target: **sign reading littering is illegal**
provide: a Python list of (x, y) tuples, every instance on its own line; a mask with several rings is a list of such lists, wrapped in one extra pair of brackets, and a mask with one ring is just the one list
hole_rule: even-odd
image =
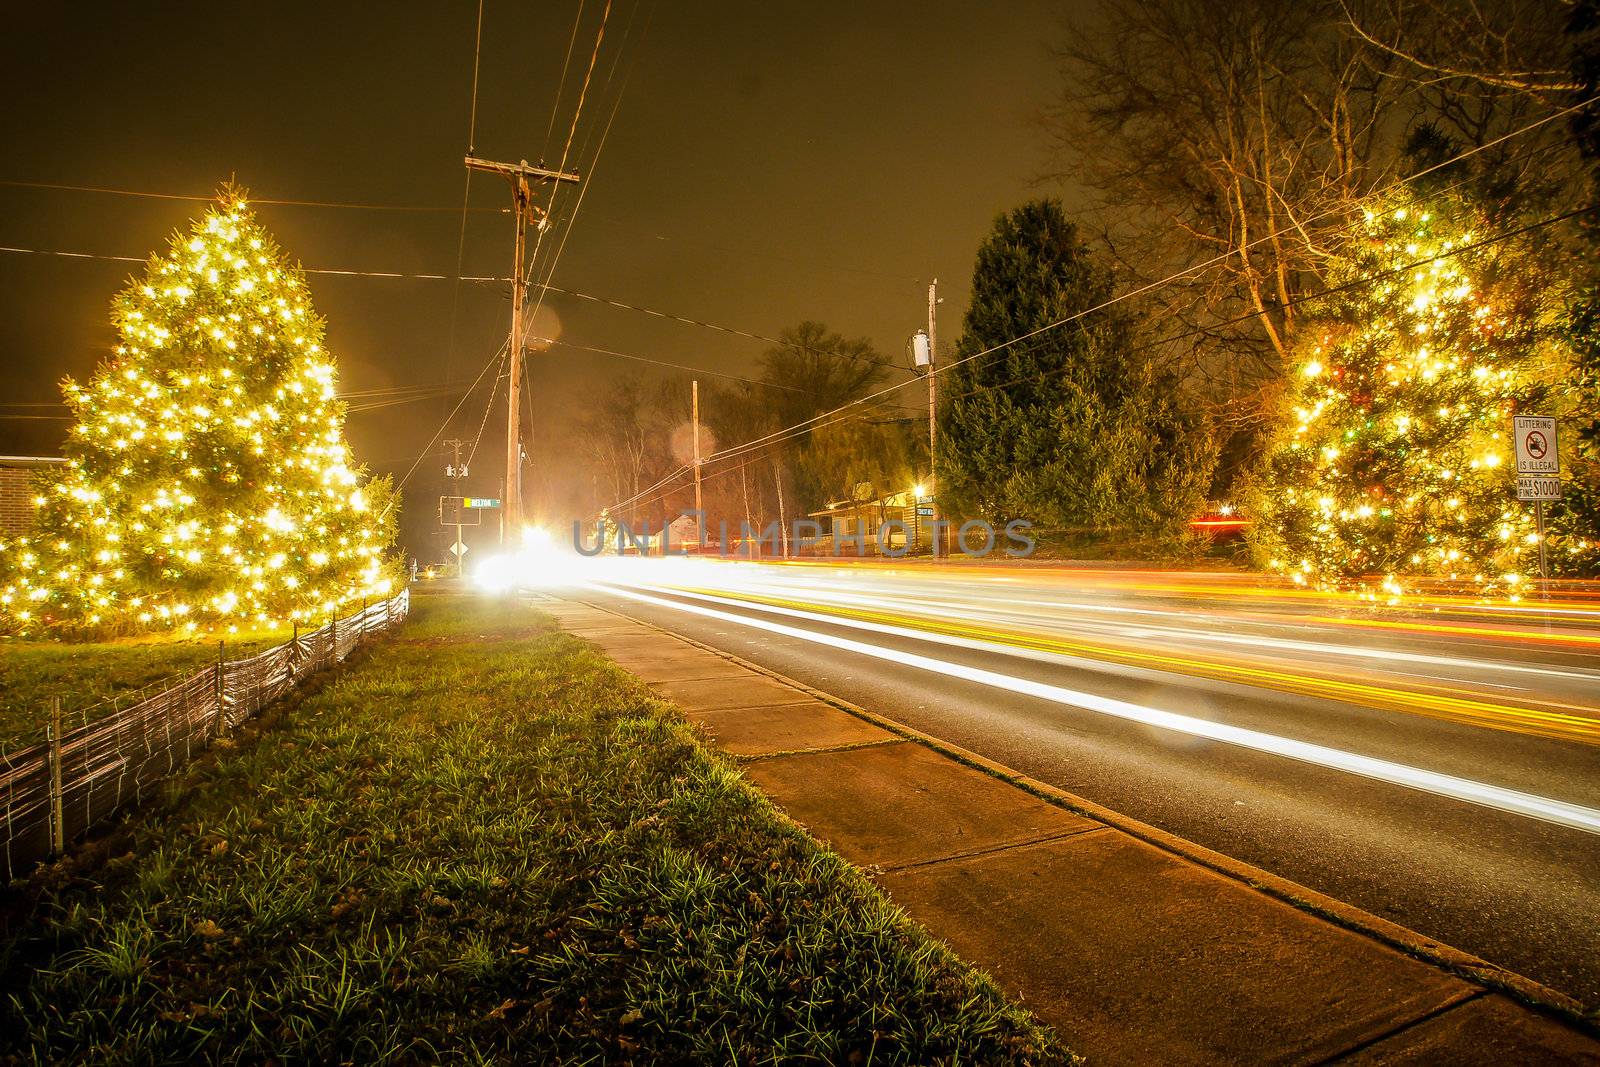
[(1561, 487), (1556, 418), (1547, 416), (1514, 416), (1514, 437), (1517, 476), (1517, 499), (1526, 502), (1539, 502), (1559, 500)]
[(1556, 474), (1560, 473), (1556, 418), (1547, 416), (1520, 416), (1514, 416), (1516, 467), (1518, 475)]

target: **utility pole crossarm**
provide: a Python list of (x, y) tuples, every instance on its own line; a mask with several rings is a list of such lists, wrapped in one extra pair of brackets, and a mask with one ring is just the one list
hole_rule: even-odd
[(502, 174), (510, 178), (518, 178), (560, 182), (580, 182), (581, 176), (574, 172), (564, 172), (533, 165), (524, 160), (514, 164), (487, 160), (469, 155), (463, 158), (468, 169)]

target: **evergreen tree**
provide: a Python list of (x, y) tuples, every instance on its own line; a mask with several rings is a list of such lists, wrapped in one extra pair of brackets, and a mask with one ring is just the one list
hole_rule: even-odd
[(1140, 352), (1134, 318), (1120, 306), (1098, 310), (1060, 326), (1052, 325), (1102, 304), (1113, 296), (1113, 277), (1090, 254), (1056, 200), (1039, 200), (1001, 216), (978, 253), (970, 305), (952, 365), (940, 373), (939, 496), (953, 512), (1001, 521), (1020, 517), (1054, 527), (1122, 528), (1144, 534), (1173, 535), (1200, 509), (1217, 451), (1204, 424), (1185, 406), (1181, 385)]
[(230, 189), (135, 280), (113, 302), (113, 320), (122, 340), (86, 387), (67, 379), (63, 392), (76, 420), (66, 447), (69, 464), (41, 493), (35, 534), (0, 547), (0, 616), (16, 627), (214, 629), (325, 616), (345, 603), (388, 592), (392, 580), (385, 567), (395, 521), (388, 480), (370, 481), (353, 460), (343, 437), (343, 406), (335, 399), (336, 371), (304, 279), (255, 218), (243, 197)]
[(1409, 191), (1368, 213), (1328, 276), (1337, 291), (1315, 303), (1298, 339), (1299, 369), (1287, 396), (1294, 414), (1269, 454), (1264, 481), (1252, 502), (1254, 541), (1268, 563), (1305, 585), (1358, 587), (1374, 598), (1395, 598), (1419, 579), (1441, 579), (1486, 592), (1523, 590), (1538, 553), (1530, 506), (1516, 502), (1511, 416), (1518, 411), (1543, 414), (1557, 400), (1567, 361), (1560, 334), (1563, 288), (1550, 249), (1537, 234), (1492, 241), (1515, 223), (1444, 191)]

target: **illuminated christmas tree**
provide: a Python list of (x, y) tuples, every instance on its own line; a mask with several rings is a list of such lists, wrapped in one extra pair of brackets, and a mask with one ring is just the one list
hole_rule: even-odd
[(346, 603), (387, 593), (393, 581), (387, 559), (395, 522), (388, 480), (370, 481), (353, 460), (343, 437), (343, 406), (336, 399), (336, 371), (303, 276), (268, 236), (241, 195), (230, 189), (185, 233), (175, 233), (168, 248), (113, 302), (113, 320), (122, 341), (86, 387), (67, 379), (62, 388), (76, 421), (65, 449), (70, 465), (41, 491), (35, 533), (0, 547), (0, 619), (14, 628), (219, 630), (299, 619), (322, 619)]
[(1318, 300), (1300, 332), (1300, 360), (1288, 393), (1292, 416), (1269, 455), (1263, 484), (1254, 496), (1254, 542), (1271, 566), (1310, 586), (1358, 588), (1369, 597), (1393, 600), (1425, 580), (1438, 580), (1477, 592), (1519, 595), (1536, 563), (1537, 543), (1530, 506), (1516, 502), (1511, 415), (1547, 403), (1567, 363), (1558, 328), (1562, 289), (1547, 265), (1554, 259), (1535, 234), (1498, 238), (1515, 227), (1456, 197), (1407, 194), (1366, 215), (1344, 256), (1328, 275), (1335, 292)]

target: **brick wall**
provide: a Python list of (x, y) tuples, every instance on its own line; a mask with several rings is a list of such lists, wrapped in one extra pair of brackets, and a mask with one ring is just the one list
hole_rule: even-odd
[(5, 467), (0, 467), (0, 536), (13, 535), (24, 532), (32, 522), (34, 490), (32, 484), (33, 471), (29, 469)]
[(26, 532), (32, 527), (35, 507), (34, 501), (39, 492), (37, 475), (62, 461), (58, 460), (0, 457), (0, 537), (12, 536)]

